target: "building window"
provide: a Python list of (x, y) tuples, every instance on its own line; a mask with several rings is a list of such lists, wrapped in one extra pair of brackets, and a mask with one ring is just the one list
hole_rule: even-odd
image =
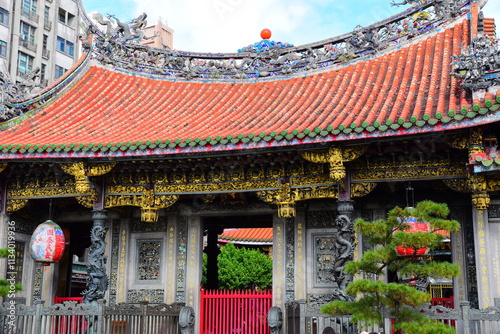
[(18, 69), (19, 73), (28, 73), (32, 71), (33, 67), (34, 57), (33, 57), (22, 52), (19, 52)]
[(1, 24), (8, 25), (9, 17), (9, 12), (3, 8), (0, 8), (0, 22)]
[(72, 56), (74, 55), (74, 43), (71, 42), (66, 40), (61, 37), (58, 36), (57, 39), (57, 44), (56, 46), (57, 50), (58, 50)]
[(20, 36), (24, 42), (31, 44), (29, 45), (34, 45), (35, 41), (35, 34), (36, 28), (26, 23), (21, 21), (20, 28)]
[(71, 26), (74, 24), (75, 20), (75, 15), (72, 14), (68, 12), (61, 8), (59, 8), (59, 22), (60, 22), (69, 26)]
[(57, 79), (61, 77), (61, 76), (68, 70), (60, 66), (56, 65), (55, 68), (55, 79)]
[(0, 39), (0, 56), (6, 57), (7, 53), (7, 43), (5, 41), (1, 41)]
[(22, 3), (22, 15), (29, 18), (32, 16), (36, 16), (37, 4), (37, 0), (23, 0)]
[(40, 79), (42, 81), (46, 80), (45, 79), (46, 73), (46, 64), (41, 64)]
[(160, 239), (154, 239), (152, 240), (137, 240), (137, 263), (138, 267), (137, 274), (137, 279), (140, 281), (156, 281), (160, 280), (160, 274), (161, 270), (160, 265), (161, 256), (162, 240)]
[(50, 8), (49, 6), (45, 6), (44, 13), (44, 23), (48, 23), (50, 20)]

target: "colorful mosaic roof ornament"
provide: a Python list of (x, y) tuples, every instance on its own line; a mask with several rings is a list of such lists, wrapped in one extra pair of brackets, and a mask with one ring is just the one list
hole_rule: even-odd
[(261, 31), (261, 36), (262, 40), (261, 41), (240, 49), (238, 49), (238, 52), (246, 52), (259, 53), (267, 51), (274, 49), (283, 49), (293, 47), (293, 45), (288, 43), (282, 42), (277, 42), (270, 40), (272, 34), (269, 29), (266, 28)]
[(32, 236), (30, 244), (31, 255), (34, 261), (42, 263), (42, 265), (47, 266), (60, 260), (64, 253), (65, 245), (65, 239), (63, 231), (60, 226), (51, 220), (47, 220), (36, 228)]

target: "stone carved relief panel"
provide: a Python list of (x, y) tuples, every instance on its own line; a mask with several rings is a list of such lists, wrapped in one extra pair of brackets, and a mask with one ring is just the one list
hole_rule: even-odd
[(164, 303), (164, 289), (133, 289), (129, 290), (128, 289), (127, 300), (128, 303), (138, 303), (142, 301), (147, 301), (150, 303)]
[(320, 235), (313, 235), (313, 244), (315, 247), (315, 257), (314, 255), (315, 262), (314, 264), (315, 268), (314, 272), (316, 273), (315, 282), (315, 286), (336, 286), (335, 275), (335, 234), (322, 234)]
[(161, 273), (161, 263), (162, 241), (161, 239), (147, 240), (138, 239), (137, 242), (137, 281), (159, 281)]

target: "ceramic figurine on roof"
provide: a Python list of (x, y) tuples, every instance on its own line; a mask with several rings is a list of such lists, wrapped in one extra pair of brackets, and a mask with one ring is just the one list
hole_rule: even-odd
[(483, 89), (500, 84), (500, 50), (498, 47), (498, 41), (484, 36), (473, 39), (470, 45), (467, 45), (466, 51), (455, 57), (455, 61), (453, 65), (452, 75), (457, 78), (462, 79), (461, 86), (465, 88), (469, 88), (474, 90)]

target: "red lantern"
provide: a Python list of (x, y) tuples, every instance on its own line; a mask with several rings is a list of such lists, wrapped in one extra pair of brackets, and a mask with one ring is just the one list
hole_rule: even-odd
[[(426, 232), (430, 232), (430, 226), (428, 222), (422, 222), (417, 220), (417, 218), (411, 217), (403, 222), (405, 224), (410, 225), (410, 229), (404, 231), (405, 233)], [(417, 255), (425, 255), (430, 251), (426, 248), (421, 248), (415, 251), (415, 249), (410, 247), (399, 246), (395, 248), (397, 252), (400, 256)]]
[(261, 38), (264, 39), (270, 39), (272, 34), (270, 30), (266, 28), (261, 31)]
[(59, 225), (50, 220), (47, 220), (36, 228), (32, 236), (30, 244), (31, 254), (32, 258), (37, 262), (41, 262), (45, 267), (60, 260), (64, 252), (65, 246), (65, 239), (64, 234)]

